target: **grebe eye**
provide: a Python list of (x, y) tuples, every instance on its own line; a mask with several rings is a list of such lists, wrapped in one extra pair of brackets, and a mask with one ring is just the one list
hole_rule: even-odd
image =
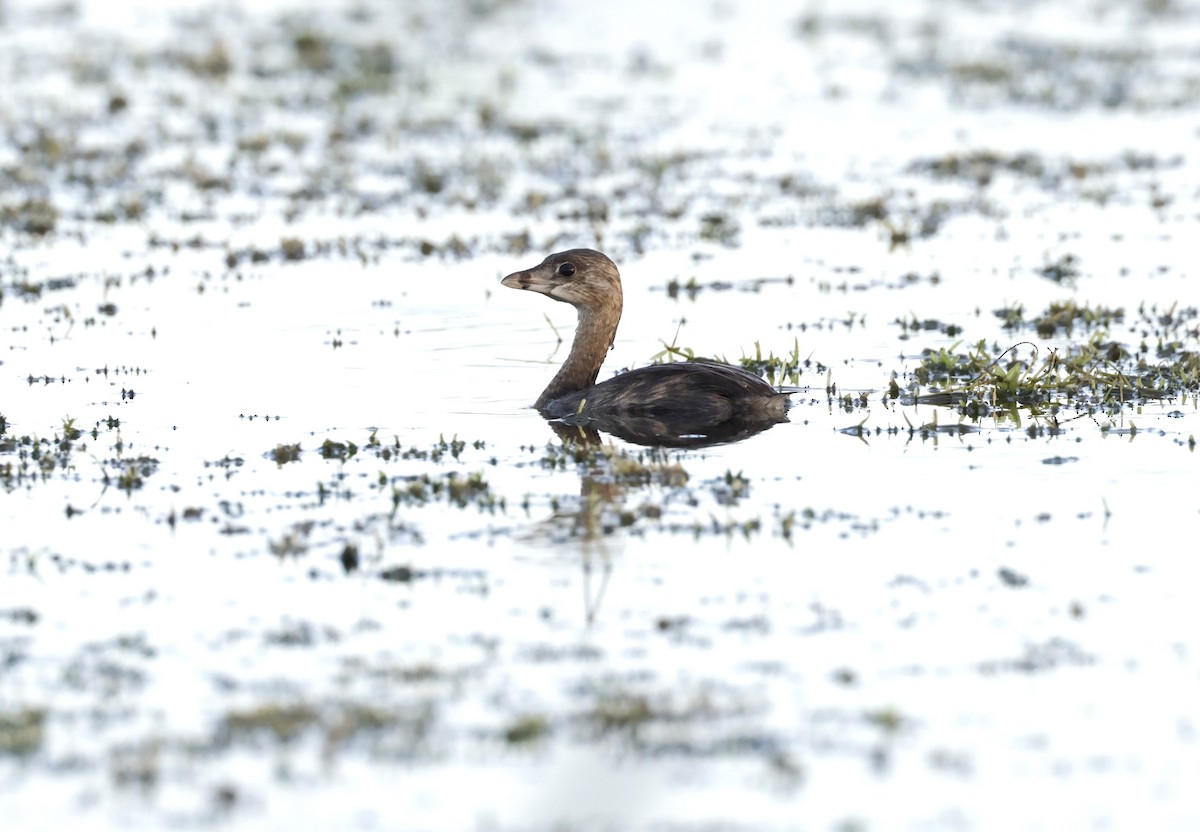
[(568, 262), (560, 264), (556, 271), (559, 276), (566, 278), (570, 278), (575, 274), (576, 270), (575, 266)]

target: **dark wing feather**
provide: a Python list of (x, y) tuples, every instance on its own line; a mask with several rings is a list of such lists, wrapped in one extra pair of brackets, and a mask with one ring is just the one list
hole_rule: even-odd
[(590, 411), (608, 414), (625, 414), (641, 416), (685, 416), (699, 424), (718, 424), (738, 414), (774, 411), (783, 412), (786, 395), (778, 392), (760, 377), (736, 367), (711, 361), (691, 361), (648, 366), (626, 372), (584, 391), (555, 399), (543, 409), (544, 414), (553, 418), (587, 417)]

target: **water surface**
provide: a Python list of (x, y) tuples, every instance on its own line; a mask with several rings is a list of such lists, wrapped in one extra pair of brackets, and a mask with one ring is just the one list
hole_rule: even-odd
[[(592, 4), (186, 4), (116, 12), (101, 4), (0, 6), (0, 317), (7, 340), (0, 361), (0, 806), (8, 828), (701, 829), (1191, 829), (1199, 822), (1195, 613), (1197, 317), (1194, 283), (1198, 10), (1194, 5), (1078, 2), (1043, 4)], [(529, 406), (566, 353), (573, 310), (499, 285), (499, 277), (574, 245), (602, 248), (622, 266), (627, 309), (602, 375), (651, 362), (668, 345), (706, 357), (797, 356), (790, 421), (743, 442), (690, 451), (566, 443)], [(1084, 362), (1097, 384), (970, 411), (930, 394), (989, 389), (972, 353), (1032, 380), (1052, 355)]]

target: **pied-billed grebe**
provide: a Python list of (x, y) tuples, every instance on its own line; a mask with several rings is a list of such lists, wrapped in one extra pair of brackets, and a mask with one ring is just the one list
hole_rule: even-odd
[(501, 282), (507, 287), (534, 291), (577, 307), (578, 323), (571, 351), (556, 375), (533, 405), (545, 418), (584, 419), (657, 416), (705, 426), (747, 419), (779, 421), (784, 418), (788, 397), (756, 375), (729, 365), (701, 360), (648, 366), (629, 371), (596, 385), (596, 380), (604, 359), (613, 342), (622, 311), (621, 278), (615, 265), (606, 255), (590, 249), (575, 249), (550, 255), (538, 266), (506, 276)]

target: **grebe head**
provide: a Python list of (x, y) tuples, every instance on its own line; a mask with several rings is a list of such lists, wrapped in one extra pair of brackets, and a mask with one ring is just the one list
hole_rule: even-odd
[(605, 254), (589, 249), (573, 249), (549, 255), (542, 263), (533, 268), (508, 275), (501, 281), (504, 286), (542, 293), (555, 300), (568, 303), (583, 311), (615, 306), (619, 311), (622, 300), (620, 277), (616, 265)]

